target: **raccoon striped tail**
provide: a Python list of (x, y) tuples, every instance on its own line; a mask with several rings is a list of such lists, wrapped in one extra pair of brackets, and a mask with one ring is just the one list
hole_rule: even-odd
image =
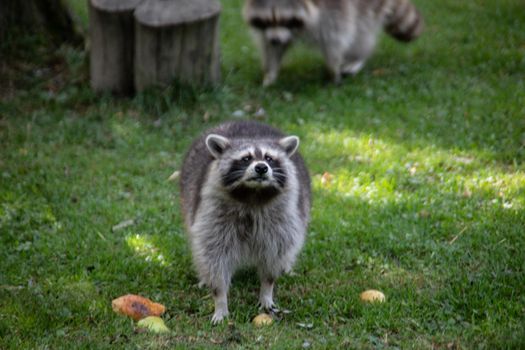
[(391, 5), (389, 13), (386, 18), (385, 25), (385, 31), (399, 41), (407, 42), (416, 39), (421, 33), (424, 26), (424, 22), (422, 17), (414, 5), (408, 0), (391, 0)]

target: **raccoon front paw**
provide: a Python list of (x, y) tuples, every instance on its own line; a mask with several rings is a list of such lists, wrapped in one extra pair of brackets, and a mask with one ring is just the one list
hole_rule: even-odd
[(220, 310), (215, 312), (211, 319), (212, 325), (217, 325), (223, 321), (228, 315), (229, 314), (228, 311), (224, 311)]
[(272, 85), (273, 85), (277, 78), (277, 76), (269, 73), (264, 76), (263, 85), (263, 87), (268, 87)]
[(274, 300), (262, 300), (258, 302), (259, 308), (259, 309), (264, 310), (270, 313), (276, 314), (280, 312), (280, 310), (277, 306), (273, 301)]

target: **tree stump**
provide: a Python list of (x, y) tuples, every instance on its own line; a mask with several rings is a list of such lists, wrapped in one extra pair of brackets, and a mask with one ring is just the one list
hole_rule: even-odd
[(219, 17), (221, 9), (220, 4), (215, 0), (149, 0), (141, 4), (135, 11), (136, 26), (135, 65), (135, 86), (138, 92), (150, 86), (170, 84), (174, 80), (193, 85), (217, 83), (220, 78)]
[(134, 90), (134, 56), (135, 28), (133, 14), (134, 9), (140, 4), (142, 0), (89, 0), (89, 23), (91, 43), (90, 58), (90, 66), (91, 86), (96, 91), (108, 91), (120, 94), (131, 94)]

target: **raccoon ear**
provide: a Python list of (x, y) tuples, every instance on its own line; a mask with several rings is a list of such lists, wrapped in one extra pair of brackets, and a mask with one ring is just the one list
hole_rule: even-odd
[(292, 156), (297, 150), (299, 146), (300, 141), (298, 137), (296, 136), (288, 136), (279, 140), (279, 145), (283, 147), (288, 156)]
[(222, 154), (230, 145), (230, 141), (226, 138), (222, 136), (215, 134), (212, 134), (208, 135), (205, 141), (207, 148), (214, 158), (219, 158)]

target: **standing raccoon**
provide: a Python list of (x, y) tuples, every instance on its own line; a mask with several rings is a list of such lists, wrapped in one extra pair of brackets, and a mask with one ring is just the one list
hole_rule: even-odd
[(375, 47), (379, 30), (384, 29), (388, 34), (401, 41), (408, 42), (418, 37), (423, 30), (423, 20), (415, 7), (407, 0), (246, 0), (243, 12), (244, 19), (253, 29), (256, 40), (261, 49), (264, 74), (263, 85), (268, 86), (276, 80), (280, 67), (282, 58), (294, 39), (299, 38), (314, 43), (321, 51), (336, 83), (340, 83), (342, 75), (353, 75), (358, 73), (372, 53)]
[(275, 128), (256, 122), (241, 121), (222, 124), (206, 132), (194, 142), (184, 160), (180, 178), (182, 207), (191, 245), (194, 263), (201, 283), (211, 288), (215, 304), (215, 311), (211, 321), (215, 324), (223, 320), (228, 314), (227, 296), (232, 276), (236, 270), (244, 266), (256, 266), (261, 283), (259, 301), (261, 307), (270, 310), (274, 309), (273, 294), (274, 281), (282, 274), (290, 271), (303, 244), (309, 219), (311, 197), (310, 180), (306, 166), (298, 152), (299, 138), (295, 136), (286, 136)]

